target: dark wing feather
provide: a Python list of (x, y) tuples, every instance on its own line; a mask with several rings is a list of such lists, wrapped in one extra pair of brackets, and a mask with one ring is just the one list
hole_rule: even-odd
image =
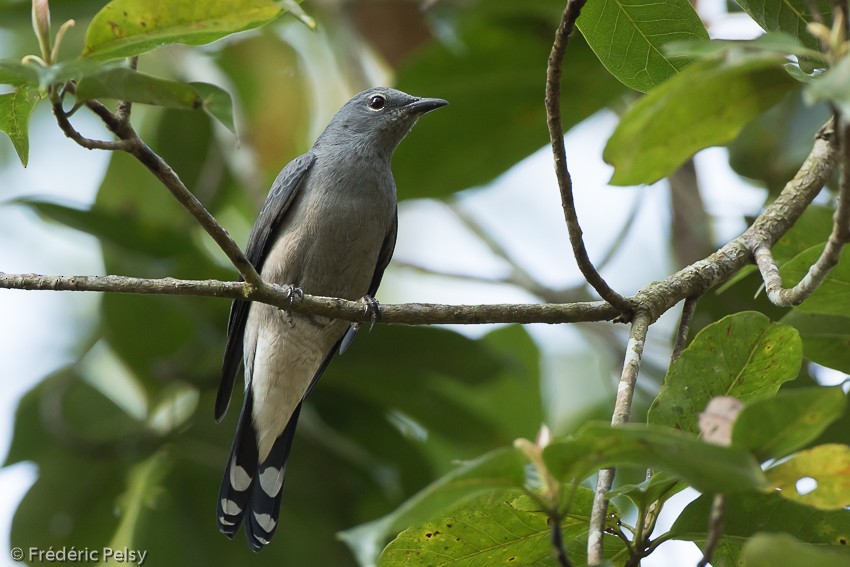
[[(370, 297), (374, 297), (381, 282), (384, 272), (392, 257), (396, 243), (397, 238), (398, 218), (396, 209), (391, 226), (384, 239), (378, 258), (375, 271), (367, 293)], [(348, 349), (355, 339), (360, 326), (351, 324), (348, 328), (339, 345), (339, 353), (342, 354)]]
[[(245, 255), (259, 273), (262, 269), (263, 264), (276, 234), (303, 182), (316, 159), (312, 153), (306, 153), (294, 159), (280, 172), (275, 181), (250, 235)], [(243, 338), (250, 302), (235, 299), (231, 307), (227, 330), (227, 340), (220, 383), (215, 406), (215, 418), (219, 422), (228, 408), (233, 388), (243, 357)]]

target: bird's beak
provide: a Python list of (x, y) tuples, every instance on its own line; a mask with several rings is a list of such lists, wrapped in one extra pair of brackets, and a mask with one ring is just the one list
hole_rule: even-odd
[(406, 105), (404, 108), (418, 114), (424, 114), (444, 106), (448, 104), (447, 100), (436, 98), (418, 98)]

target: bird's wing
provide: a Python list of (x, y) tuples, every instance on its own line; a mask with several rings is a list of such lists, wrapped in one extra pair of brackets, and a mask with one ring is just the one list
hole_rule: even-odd
[[(292, 160), (280, 173), (275, 181), (250, 235), (245, 255), (260, 273), (276, 234), (303, 182), (316, 159), (315, 154), (307, 153)], [(227, 340), (220, 383), (215, 406), (215, 418), (219, 422), (228, 408), (235, 380), (243, 359), (243, 338), (250, 302), (235, 299), (231, 307), (227, 330)]]
[[(368, 290), (367, 295), (373, 298), (381, 282), (384, 272), (392, 257), (396, 243), (397, 237), (398, 220), (397, 209), (390, 228), (385, 236), (378, 258), (374, 274)], [(360, 326), (352, 324), (348, 328), (338, 346), (341, 355), (350, 347), (357, 335)], [(335, 347), (329, 355), (329, 359), (337, 349)], [(318, 375), (313, 381), (318, 380)]]

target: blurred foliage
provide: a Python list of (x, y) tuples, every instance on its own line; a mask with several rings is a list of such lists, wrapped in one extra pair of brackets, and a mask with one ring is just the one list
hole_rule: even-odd
[[(629, 512), (648, 522), (668, 497), (688, 485), (704, 491), (666, 533), (643, 535), (705, 544), (712, 492), (731, 492), (717, 558), (729, 564), (764, 565), (778, 546), (791, 557), (838, 561), (848, 542), (848, 401), (840, 389), (816, 385), (812, 362), (843, 372), (850, 370), (846, 256), (818, 293), (796, 309), (778, 309), (757, 294), (761, 279), (747, 270), (720, 291), (701, 298), (687, 349), (670, 369), (646, 423), (619, 428), (591, 422), (543, 447), (513, 440), (534, 438), (542, 423), (576, 423), (575, 416), (552, 415), (546, 371), (551, 365), (529, 333), (520, 326), (502, 326), (475, 339), (441, 328), (378, 326), (332, 365), (306, 405), (290, 465), (281, 517), (283, 528), (262, 559), (296, 565), (425, 565), (436, 549), (466, 565), (554, 565), (548, 540), (555, 525), (573, 562), (584, 562), (592, 492), (578, 485), (599, 466), (628, 466), (612, 496), (621, 496), (607, 526), (605, 553), (613, 565), (625, 565), (630, 548), (623, 543)], [(353, 92), (387, 77), (409, 93), (447, 98), (452, 105), (418, 125), (393, 158), (400, 199), (444, 199), (472, 186), (484, 186), (547, 143), (543, 95), (547, 58), (564, 3), (559, 0), (444, 0), (423, 11), (417, 2), (396, 0), (305, 3), (303, 15), (297, 3), (133, 0), (52, 2), (53, 31), (73, 17), (55, 58), (42, 52), (43, 65), (22, 57), (39, 53), (28, 1), (0, 0), (0, 124), (24, 165), (31, 150), (27, 122), (33, 107), (59, 95), (55, 86), (78, 80), (77, 98), (134, 99), (134, 126), (241, 243), (279, 167), (304, 150), (333, 110)], [(236, 416), (214, 425), (212, 410), (227, 317), (227, 303), (214, 299), (105, 294), (99, 305), (98, 329), (76, 361), (46, 377), (21, 400), (7, 463), (36, 462), (40, 474), (15, 514), (10, 541), (25, 548), (126, 546), (149, 551), (148, 565), (244, 564), (254, 557), (245, 544), (215, 534), (214, 504)], [(846, 114), (846, 57), (831, 71), (805, 74), (826, 64), (805, 28), (808, 12), (802, 0), (739, 2), (766, 31), (784, 33), (753, 42), (707, 42), (707, 32), (688, 2), (670, 0), (664, 3), (589, 3), (569, 44), (561, 91), (565, 130), (608, 108), (623, 118), (606, 151), (620, 183), (652, 182), (670, 173), (700, 148), (728, 142), (732, 168), (776, 193), (805, 158), (830, 102)], [(192, 220), (143, 167), (127, 155), (114, 153), (88, 210), (29, 196), (16, 201), (48, 219), (97, 237), (107, 273), (149, 277), (234, 279), (234, 271)], [(788, 284), (802, 277), (830, 233), (832, 207), (812, 206), (773, 249)], [(718, 394), (752, 401), (730, 433), (729, 447), (710, 445), (697, 436), (697, 415)], [(603, 337), (617, 366), (624, 342), (616, 332)], [(795, 482), (804, 475), (823, 484), (809, 495), (797, 494)], [(113, 58), (141, 54), (138, 73)], [(800, 55), (798, 68), (777, 55)], [(661, 471), (642, 483), (647, 466)], [(647, 359), (642, 380), (654, 370)], [(315, 16), (319, 31), (306, 29)]]

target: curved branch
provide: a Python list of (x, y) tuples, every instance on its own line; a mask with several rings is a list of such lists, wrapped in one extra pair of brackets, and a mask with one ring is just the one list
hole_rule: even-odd
[(567, 167), (560, 107), (562, 66), (569, 37), (575, 27), (575, 23), (586, 0), (570, 0), (564, 10), (560, 24), (557, 30), (548, 61), (545, 102), (547, 115), (547, 122), (554, 159), (555, 170), (560, 190), (565, 219), (573, 252), (579, 268), (587, 281), (601, 297), (619, 310), (623, 321), (630, 320), (634, 309), (630, 301), (613, 290), (601, 276), (590, 260), (584, 243), (582, 230), (578, 220), (572, 188), (572, 181)]
[(797, 306), (810, 296), (824, 281), (831, 270), (838, 262), (844, 245), (850, 241), (850, 142), (850, 127), (844, 126), (840, 134), (841, 172), (838, 201), (833, 220), (833, 228), (822, 253), (803, 278), (792, 288), (784, 288), (779, 270), (769, 245), (765, 242), (756, 243), (753, 251), (755, 259), (764, 281), (768, 299), (774, 304), (781, 307)]
[(649, 311), (653, 322), (680, 301), (688, 297), (700, 295), (729, 278), (753, 260), (752, 251), (760, 242), (771, 246), (789, 230), (820, 191), (830, 177), (837, 163), (838, 154), (836, 146), (833, 142), (833, 132), (830, 120), (818, 133), (811, 152), (793, 179), (788, 182), (774, 202), (767, 206), (746, 231), (706, 258), (690, 265), (660, 281), (647, 285), (631, 298), (634, 304)]

